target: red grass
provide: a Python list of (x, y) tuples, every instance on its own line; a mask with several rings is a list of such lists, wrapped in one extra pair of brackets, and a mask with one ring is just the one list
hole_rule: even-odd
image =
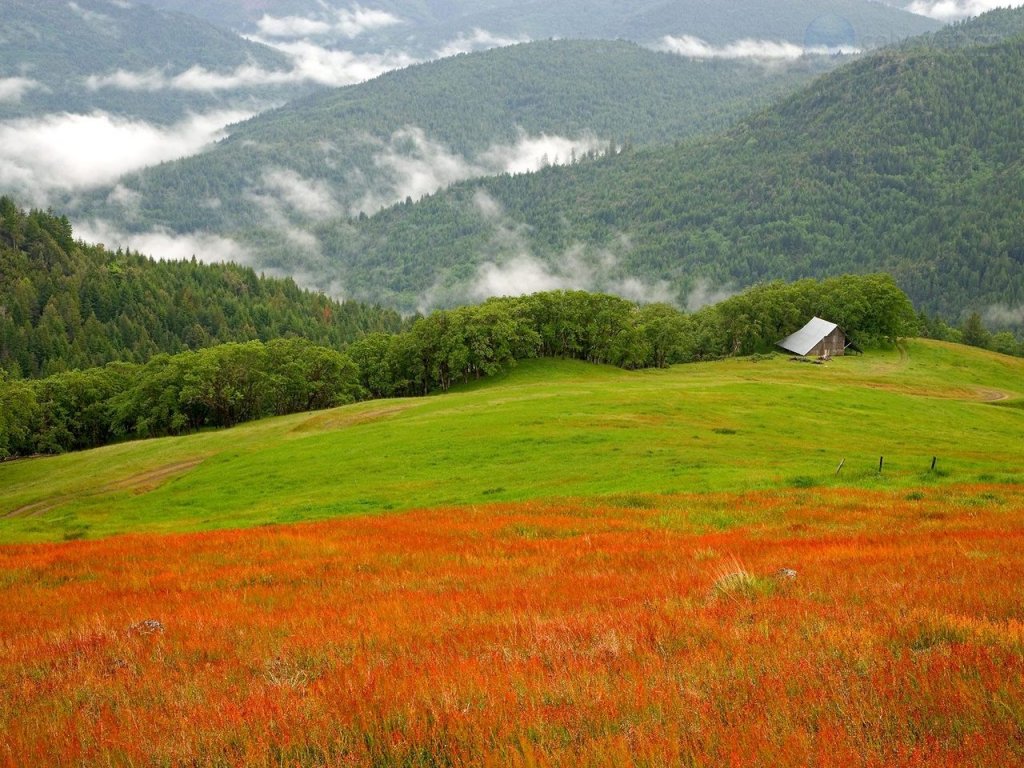
[[(925, 491), (925, 499), (855, 490), (660, 498), (655, 509), (556, 503), (437, 510), (301, 526), (171, 537), (136, 537), (0, 550), (0, 764), (13, 766), (148, 765), (821, 765), (872, 766), (1014, 765), (1024, 764), (1024, 488), (962, 487)], [(696, 530), (716, 509), (761, 522), (718, 532)], [(795, 581), (774, 576), (783, 566), (799, 572)]]

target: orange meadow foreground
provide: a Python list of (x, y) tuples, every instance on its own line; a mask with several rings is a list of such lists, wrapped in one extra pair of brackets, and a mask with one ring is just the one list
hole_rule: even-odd
[[(820, 765), (865, 766), (1024, 765), (1024, 490), (1015, 486), (955, 486), (914, 491), (812, 490), (515, 504), (434, 510), (256, 530), (0, 547), (0, 764), (7, 766), (505, 766)], [(760, 522), (736, 526), (716, 522), (715, 511), (732, 509)]]

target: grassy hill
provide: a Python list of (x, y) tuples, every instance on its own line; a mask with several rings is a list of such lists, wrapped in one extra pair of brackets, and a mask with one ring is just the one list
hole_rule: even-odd
[[(986, 16), (947, 35), (875, 54), (820, 78), (809, 87), (717, 138), (628, 153), (572, 167), (458, 185), (417, 204), (387, 210), (357, 226), (325, 224), (320, 233), (326, 251), (351, 289), (397, 305), (416, 306), (428, 291), (433, 300), (459, 302), (495, 265), (511, 271), (527, 255), (534, 259), (533, 272), (577, 284), (613, 263), (613, 280), (665, 281), (683, 300), (700, 281), (715, 288), (741, 287), (766, 279), (884, 270), (894, 275), (919, 308), (957, 320), (967, 311), (1024, 305), (1024, 247), (1020, 232), (1023, 104), (1017, 83), (1024, 75), (1024, 45), (1018, 36), (978, 45), (970, 30), (989, 21)], [(475, 203), (483, 194), (503, 216), (484, 215)], [(1023, 11), (1002, 12), (1011, 34)]]
[(248, 64), (271, 70), (290, 68), (288, 58), (276, 50), (244, 39), (191, 16), (159, 11), (145, 4), (79, 0), (75, 3), (42, 3), (29, 0), (5, 0), (0, 38), (0, 78), (20, 78), (32, 84), (16, 99), (0, 99), (0, 120), (56, 112), (82, 113), (97, 110), (162, 122), (178, 120), (191, 111), (281, 99), (287, 91), (281, 87), (240, 88), (213, 93), (160, 90), (150, 93), (147, 89), (89, 88), (88, 77), (109, 75), (122, 71), (138, 74), (157, 72), (171, 78), (195, 67), (226, 74)]
[[(307, 230), (325, 218), (356, 216), (468, 177), (507, 171), (524, 139), (540, 140), (552, 161), (568, 162), (572, 149), (552, 143), (548, 137), (562, 137), (577, 146), (579, 155), (628, 140), (637, 145), (664, 143), (731, 125), (743, 115), (797, 89), (838, 62), (822, 57), (770, 68), (748, 62), (691, 60), (624, 42), (558, 40), (527, 44), (446, 59), (389, 73), (366, 83), (319, 93), (234, 127), (231, 136), (202, 154), (142, 171), (121, 181), (133, 201), (125, 207), (102, 190), (78, 204), (76, 217), (102, 217), (132, 231), (164, 226), (176, 232), (213, 231), (247, 240), (269, 263), (294, 271), (304, 269), (293, 237), (277, 244), (288, 227)], [(207, 203), (197, 206), (197, 190)]]
[[(840, 486), (891, 489), (950, 482), (1020, 482), (1024, 471), (1017, 445), (1024, 418), (1024, 360), (937, 342), (913, 341), (898, 350), (838, 359), (824, 366), (794, 364), (784, 357), (739, 359), (636, 372), (563, 361), (531, 361), (493, 382), (430, 398), (374, 401), (329, 411), (271, 419), (224, 431), (117, 445), (82, 453), (0, 464), (0, 541), (48, 541), (140, 531), (163, 532), (245, 527), (424, 507), (574, 497), (598, 497), (613, 505), (644, 506), (662, 495), (696, 492)], [(723, 508), (707, 512), (707, 525), (742, 520), (743, 511)], [(886, 457), (883, 475), (877, 475), (879, 456)], [(938, 458), (937, 473), (928, 472), (933, 455)]]

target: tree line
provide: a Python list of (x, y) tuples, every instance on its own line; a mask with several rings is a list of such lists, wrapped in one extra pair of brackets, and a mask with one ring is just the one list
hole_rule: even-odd
[(296, 338), (226, 344), (175, 354), (158, 354), (145, 363), (115, 362), (101, 367), (63, 372), (38, 380), (12, 379), (0, 373), (0, 458), (66, 452), (122, 440), (186, 433), (210, 427), (227, 427), (258, 418), (325, 408), (361, 399), (424, 395), (507, 370), (520, 360), (539, 357), (562, 357), (635, 369), (771, 351), (776, 341), (801, 327), (812, 315), (823, 315), (842, 325), (860, 346), (887, 344), (917, 332), (918, 320), (906, 295), (885, 274), (765, 284), (697, 312), (687, 313), (665, 304), (639, 305), (619, 297), (576, 291), (556, 291), (515, 298), (495, 298), (478, 305), (438, 311), (416, 320), (403, 333), (368, 333), (341, 351)]
[(174, 353), (225, 343), (295, 336), (336, 348), (368, 332), (401, 330), (403, 322), (397, 312), (350, 301), (342, 302), (299, 288), (293, 280), (267, 278), (237, 264), (204, 264), (198, 261), (156, 261), (138, 253), (110, 250), (76, 241), (68, 218), (43, 211), (23, 211), (8, 197), (0, 198), (0, 369), (11, 378), (33, 378), (120, 361), (144, 362), (158, 353)]

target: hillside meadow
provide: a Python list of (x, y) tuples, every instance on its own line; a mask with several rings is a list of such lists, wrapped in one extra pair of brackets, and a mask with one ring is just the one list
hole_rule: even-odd
[(312, 414), (299, 414), (191, 436), (126, 443), (80, 453), (0, 464), (0, 542), (53, 541), (135, 532), (164, 533), (242, 527), (441, 506), (538, 499), (831, 486), (882, 488), (958, 482), (1019, 481), (1024, 469), (1020, 445), (1024, 413), (1017, 405), (1024, 390), (1024, 361), (940, 342), (908, 341), (904, 347), (815, 365), (793, 363), (784, 357), (737, 359), (634, 372), (567, 361), (527, 361), (494, 380), (428, 398), (379, 400)]
[(936, 342), (912, 341), (898, 349), (814, 365), (756, 357), (638, 372), (560, 361), (529, 361), (500, 378), (435, 397), (371, 402), (180, 438), (151, 440), (0, 466), (0, 766), (749, 766), (776, 765), (909, 766), (1012, 765), (1024, 763), (1024, 459), (1020, 456), (1022, 360)]

